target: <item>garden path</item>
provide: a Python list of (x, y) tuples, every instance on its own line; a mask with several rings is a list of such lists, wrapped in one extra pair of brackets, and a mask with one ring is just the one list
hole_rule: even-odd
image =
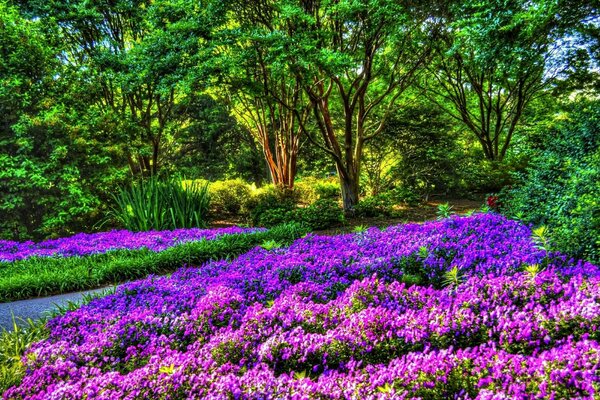
[(11, 331), (13, 330), (13, 314), (16, 322), (20, 326), (26, 326), (26, 319), (37, 320), (54, 310), (59, 306), (65, 306), (70, 302), (77, 302), (81, 301), (84, 295), (96, 293), (106, 290), (106, 288), (92, 290), (58, 295), (47, 297), (24, 300), (6, 303), (0, 303), (0, 330), (5, 329)]

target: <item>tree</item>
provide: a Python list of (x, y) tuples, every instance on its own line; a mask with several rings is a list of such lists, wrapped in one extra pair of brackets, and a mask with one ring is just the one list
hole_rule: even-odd
[(383, 130), (388, 117), (397, 100), (413, 81), (430, 56), (429, 37), (436, 34), (435, 20), (430, 17), (429, 7), (420, 6), (420, 2), (379, 0), (299, 1), (287, 0), (278, 3), (279, 17), (289, 29), (285, 32), (280, 32), (283, 38), (276, 50), (278, 56), (272, 61), (286, 64), (301, 83), (311, 103), (311, 109), (316, 135), (308, 135), (309, 139), (331, 157), (335, 164), (340, 180), (344, 209), (349, 211), (357, 204), (359, 197), (361, 166), (365, 144)]
[(168, 146), (169, 152), (165, 153), (165, 158), (168, 162), (168, 169), (174, 173), (182, 173), (186, 176), (200, 176), (211, 181), (230, 178), (235, 175), (256, 183), (261, 183), (268, 178), (264, 167), (262, 154), (252, 135), (244, 127), (240, 126), (230, 114), (229, 108), (224, 103), (218, 102), (210, 96), (197, 92), (188, 96), (176, 105), (174, 113), (186, 113), (191, 117), (188, 123), (183, 126), (176, 139), (176, 145)]
[(39, 20), (32, 20), (21, 14), (17, 8), (0, 1), (0, 102), (2, 121), (0, 128), (0, 208), (0, 235), (18, 240), (45, 237), (50, 234), (64, 234), (79, 230), (89, 230), (97, 220), (102, 198), (113, 185), (120, 160), (110, 145), (103, 141), (87, 118), (82, 118), (87, 106), (71, 95), (78, 81), (71, 79), (60, 60), (61, 48), (54, 30), (49, 29)]
[(449, 7), (445, 17), (445, 27), (435, 48), (436, 57), (427, 70), (434, 82), (429, 82), (426, 89), (432, 99), (476, 136), (487, 159), (493, 161), (502, 161), (505, 157), (512, 139), (526, 109), (536, 96), (544, 94), (544, 90), (564, 66), (552, 62), (560, 37), (558, 28), (562, 22), (559, 17), (561, 9), (559, 2), (552, 0), (525, 1), (519, 0), (493, 0), (484, 2), (465, 2)]
[(285, 42), (285, 35), (293, 35), (293, 26), (281, 16), (283, 12), (278, 2), (269, 1), (261, 2), (241, 2), (232, 2), (233, 20), (228, 28), (221, 31), (221, 38), (226, 44), (217, 56), (220, 64), (229, 66), (222, 71), (222, 81), (219, 85), (219, 97), (231, 105), (232, 113), (238, 122), (254, 135), (261, 148), (274, 185), (283, 189), (292, 189), (296, 174), (300, 140), (304, 132), (310, 109), (310, 103), (303, 92), (301, 82), (295, 77), (287, 63), (278, 63), (274, 58), (274, 51)]
[(206, 53), (202, 46), (210, 34), (212, 23), (219, 23), (218, 12), (214, 7), (204, 8), (202, 2), (185, 1), (177, 2), (144, 0), (104, 2), (94, 2), (76, 0), (71, 2), (55, 1), (39, 2), (33, 12), (47, 20), (56, 22), (66, 43), (63, 62), (70, 66), (93, 95), (94, 105), (104, 117), (115, 121), (132, 172), (147, 175), (158, 173), (161, 160), (161, 152), (167, 136), (176, 134), (178, 127), (182, 122), (173, 111), (175, 104), (186, 94), (192, 73), (196, 79), (195, 68)]

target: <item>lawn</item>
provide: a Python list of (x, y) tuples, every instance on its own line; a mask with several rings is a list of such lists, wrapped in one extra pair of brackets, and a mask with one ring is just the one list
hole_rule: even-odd
[(26, 372), (21, 384), (4, 392), (4, 399), (90, 398), (107, 399), (142, 398), (293, 398), (352, 399), (377, 398), (594, 398), (600, 389), (598, 366), (600, 362), (600, 268), (552, 251), (526, 226), (490, 212), (417, 224), (407, 224), (335, 236), (307, 235), (287, 247), (259, 246), (233, 260), (210, 261), (196, 268), (183, 268), (168, 276), (153, 276), (121, 286), (115, 293), (48, 321), (48, 338), (31, 346), (24, 356)]

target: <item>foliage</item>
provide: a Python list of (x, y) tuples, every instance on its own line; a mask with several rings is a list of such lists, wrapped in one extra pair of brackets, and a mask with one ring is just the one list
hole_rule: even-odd
[(378, 195), (367, 197), (361, 200), (354, 208), (354, 212), (356, 216), (361, 217), (367, 217), (390, 216), (393, 210), (394, 203), (391, 199), (389, 195), (385, 194), (378, 194)]
[(122, 227), (132, 231), (138, 231), (161, 230), (183, 228), (202, 227), (206, 226), (207, 215), (209, 207), (210, 199), (208, 184), (203, 184), (194, 181), (184, 187), (181, 179), (162, 180), (155, 177), (133, 183), (128, 187), (121, 188), (118, 194), (114, 196), (115, 205), (112, 210), (111, 217), (117, 221)]
[(365, 150), (364, 170), (365, 188), (368, 194), (375, 195), (396, 188), (402, 188), (423, 196), (433, 193), (441, 193), (455, 189), (460, 169), (463, 164), (468, 147), (459, 142), (460, 137), (450, 119), (434, 105), (430, 104), (419, 93), (410, 92), (411, 98), (396, 108), (390, 115), (389, 120), (382, 132), (369, 143)]
[(427, 69), (434, 82), (426, 88), (435, 102), (475, 135), (487, 159), (493, 161), (502, 161), (506, 155), (511, 142), (525, 110), (533, 99), (541, 93), (556, 71), (547, 68), (547, 58), (552, 44), (556, 38), (554, 30), (557, 2), (540, 0), (530, 2), (493, 0), (482, 2), (458, 2), (449, 8), (448, 16), (449, 22), (444, 28), (434, 48), (437, 56)]
[(334, 199), (336, 200), (340, 198), (340, 187), (339, 182), (335, 181), (331, 179), (326, 179), (317, 181), (314, 187), (315, 192), (319, 199)]
[(313, 203), (318, 200), (320, 196), (317, 193), (316, 189), (316, 185), (319, 184), (320, 180), (314, 177), (303, 177), (302, 179), (294, 183), (294, 190), (297, 194), (298, 202), (304, 205), (309, 205)]
[(592, 98), (598, 85), (598, 10), (592, 2), (536, 1), (428, 2), (374, 0), (308, 1), (290, 0), (246, 1), (142, 0), (98, 2), (84, 0), (0, 1), (0, 165), (0, 237), (18, 240), (47, 238), (94, 230), (107, 215), (112, 194), (132, 177), (184, 175), (213, 181), (239, 178), (260, 185), (270, 178), (291, 189), (294, 173), (330, 178), (312, 183), (298, 182), (302, 193), (294, 201), (306, 206), (322, 198), (340, 199), (348, 211), (366, 194), (376, 195), (401, 187), (425, 198), (431, 194), (491, 193), (512, 182), (510, 172), (523, 169), (527, 135), (548, 125), (560, 99), (570, 102), (578, 95)]
[(450, 217), (450, 216), (454, 214), (452, 210), (453, 206), (448, 203), (443, 203), (438, 205), (436, 213), (438, 221), (439, 220), (446, 219)]
[(244, 234), (225, 235), (213, 239), (181, 243), (158, 252), (145, 248), (130, 250), (116, 250), (101, 254), (93, 254), (76, 257), (35, 257), (17, 261), (0, 263), (0, 302), (4, 302), (83, 290), (144, 277), (150, 274), (167, 274), (184, 265), (199, 265), (210, 260), (233, 258), (266, 241), (272, 240), (283, 244), (287, 244), (306, 233), (306, 228), (296, 224), (286, 224), (267, 231)]
[(444, 287), (450, 287), (456, 289), (463, 279), (459, 270), (457, 266), (453, 266), (451, 269), (445, 272), (442, 283)]
[(600, 208), (598, 201), (600, 197), (600, 187), (597, 183), (600, 179), (600, 126), (599, 101), (581, 101), (569, 107), (568, 112), (560, 115), (553, 125), (542, 129), (531, 138), (531, 160), (525, 172), (517, 177), (519, 181), (512, 187), (507, 187), (500, 195), (502, 212), (512, 217), (519, 218), (528, 223), (545, 226), (547, 231), (545, 235), (552, 243), (554, 249), (562, 251), (576, 257), (582, 257), (596, 262), (600, 261)]
[(117, 150), (106, 140), (104, 129), (90, 129), (95, 122), (92, 117), (86, 118), (87, 107), (79, 97), (72, 98), (70, 94), (80, 84), (66, 69), (66, 65), (60, 61), (61, 48), (54, 29), (44, 25), (43, 21), (28, 19), (6, 1), (0, 1), (0, 51), (3, 55), (0, 62), (0, 112), (2, 119), (0, 126), (0, 211), (0, 235), (18, 240), (46, 237), (90, 229), (101, 217), (100, 213), (112, 186), (121, 181), (118, 164), (121, 160)]
[(267, 177), (262, 164), (262, 155), (251, 134), (237, 124), (234, 118), (230, 116), (226, 105), (214, 100), (209, 96), (198, 93), (193, 93), (176, 104), (173, 113), (187, 115), (189, 121), (178, 129), (177, 140), (169, 144), (170, 151), (165, 156), (165, 162), (162, 168), (172, 175), (180, 174), (192, 177), (203, 177), (210, 181), (225, 180), (237, 177), (260, 185)]
[(336, 180), (328, 179), (322, 179), (308, 176), (310, 177), (304, 177), (294, 184), (294, 190), (297, 194), (297, 199), (300, 204), (309, 205), (320, 199), (328, 199), (337, 200), (340, 196), (340, 189), (339, 184)]
[(416, 205), (421, 201), (420, 197), (410, 189), (399, 187), (372, 196), (368, 196), (364, 198), (355, 206), (354, 211), (355, 215), (359, 217), (376, 217), (380, 216), (395, 217), (401, 216), (402, 212), (396, 208), (399, 205)]
[(339, 2), (305, 2), (292, 0), (281, 2), (265, 2), (256, 7), (267, 24), (275, 24), (274, 19), (286, 21), (286, 27), (273, 36), (273, 54), (270, 59), (272, 66), (286, 65), (291, 70), (302, 91), (310, 100), (314, 129), (306, 129), (308, 140), (327, 154), (335, 165), (340, 183), (344, 210), (351, 210), (358, 201), (360, 190), (360, 175), (364, 147), (368, 141), (381, 132), (396, 101), (408, 88), (429, 57), (429, 41), (436, 30), (436, 18), (432, 18), (433, 7), (382, 0), (343, 0)]
[(274, 240), (267, 240), (260, 244), (260, 248), (261, 247), (266, 250), (271, 250), (282, 247), (282, 245), (278, 242)]
[(248, 213), (248, 206), (252, 193), (251, 188), (245, 181), (239, 179), (211, 182), (209, 185), (210, 201), (212, 210), (219, 215), (243, 215)]
[(294, 193), (280, 191), (272, 187), (267, 187), (254, 196), (249, 206), (250, 212), (250, 218), (254, 226), (259, 226), (268, 227), (273, 226), (293, 220), (292, 216), (296, 206), (296, 201)]
[(13, 326), (11, 331), (5, 330), (0, 333), (0, 393), (2, 393), (12, 386), (18, 384), (22, 379), (25, 374), (25, 366), (21, 360), (26, 350), (31, 344), (47, 338), (49, 333), (45, 325), (46, 320), (34, 321), (30, 319), (19, 323), (13, 318)]
[[(268, 250), (257, 247), (237, 259), (208, 262), (200, 268), (182, 268), (169, 276), (151, 277), (121, 286), (116, 293), (47, 322), (49, 337), (27, 349), (24, 360), (27, 372), (20, 384), (4, 393), (6, 399), (22, 399), (36, 396), (86, 398), (102, 393), (112, 399), (169, 397), (176, 398), (294, 398), (346, 399), (351, 398), (483, 398), (593, 398), (600, 388), (596, 365), (600, 364), (600, 267), (536, 248), (529, 227), (493, 212), (418, 224), (410, 224), (335, 236), (306, 235), (288, 247)], [(533, 276), (522, 268), (530, 263), (546, 264)], [(443, 278), (451, 275), (451, 286), (444, 287)]]
[(313, 230), (317, 230), (326, 229), (344, 222), (344, 214), (337, 201), (330, 199), (319, 199), (312, 204), (305, 208), (299, 208), (295, 210), (294, 216), (294, 220), (305, 224)]
[(311, 102), (303, 92), (301, 79), (294, 73), (294, 66), (288, 62), (275, 62), (284, 44), (282, 33), (289, 31), (289, 10), (271, 2), (230, 1), (233, 29), (229, 26), (219, 31), (221, 40), (215, 59), (222, 83), (212, 92), (230, 106), (233, 115), (241, 126), (248, 130), (261, 148), (273, 185), (289, 190), (293, 188), (296, 173), (300, 140), (305, 131), (311, 108)]
[(178, 127), (187, 122), (189, 115), (185, 113), (174, 114), (176, 104), (190, 93), (189, 86), (193, 83), (200, 84), (198, 65), (203, 62), (210, 51), (207, 39), (211, 34), (211, 27), (222, 23), (224, 15), (215, 3), (210, 7), (200, 7), (190, 0), (181, 2), (137, 0), (126, 2), (93, 2), (78, 0), (66, 3), (52, 0), (41, 2), (32, 2), (32, 14), (54, 28), (62, 42), (70, 73), (81, 81), (83, 90), (88, 90), (87, 98), (96, 113), (103, 118), (114, 120), (119, 137), (118, 143), (124, 151), (130, 171), (135, 174), (157, 175), (165, 153), (179, 133)]

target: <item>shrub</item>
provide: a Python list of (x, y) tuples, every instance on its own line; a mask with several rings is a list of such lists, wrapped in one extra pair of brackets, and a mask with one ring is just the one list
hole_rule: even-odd
[(312, 204), (319, 199), (319, 195), (316, 188), (320, 181), (314, 177), (306, 177), (299, 181), (294, 184), (294, 191), (297, 195), (298, 201), (301, 204), (309, 205)]
[(114, 197), (115, 205), (109, 215), (126, 229), (133, 231), (161, 230), (182, 228), (201, 227), (206, 226), (206, 220), (210, 200), (208, 190), (208, 185), (194, 181), (184, 187), (180, 179), (171, 179), (162, 181), (154, 177), (147, 180), (133, 183), (128, 187), (121, 188), (118, 194)]
[(314, 230), (325, 229), (344, 222), (344, 215), (342, 210), (336, 201), (329, 199), (321, 199), (305, 208), (296, 210), (296, 221), (304, 223), (312, 229)]
[(600, 184), (600, 135), (600, 101), (578, 102), (573, 105), (568, 118), (558, 121), (547, 131), (538, 133), (533, 139), (530, 164), (524, 173), (516, 176), (518, 183), (512, 187), (505, 188), (499, 195), (500, 210), (505, 214), (532, 224), (547, 226), (550, 242), (553, 249), (562, 251), (576, 257), (588, 259), (593, 262), (600, 262)]
[(278, 207), (264, 209), (256, 218), (256, 222), (255, 225), (260, 226), (267, 227), (271, 227), (280, 224), (293, 221), (296, 219), (295, 213), (293, 208), (283, 207), (276, 206)]
[(292, 193), (279, 191), (272, 187), (267, 187), (260, 190), (252, 199), (249, 206), (250, 210), (250, 218), (253, 225), (268, 227), (293, 220), (293, 212), (296, 208), (296, 200)]
[(367, 197), (363, 199), (354, 207), (355, 215), (358, 217), (370, 217), (387, 216), (391, 214), (392, 209), (392, 205), (390, 201), (389, 197), (383, 194)]
[(218, 214), (235, 215), (242, 215), (248, 213), (248, 207), (252, 194), (251, 189), (248, 184), (241, 179), (218, 181), (210, 183), (209, 188), (211, 203), (211, 207), (214, 212)]
[(330, 179), (322, 180), (318, 181), (315, 185), (315, 191), (319, 199), (339, 199), (340, 195), (340, 186), (338, 181), (334, 178), (335, 179)]
[(314, 177), (306, 177), (295, 183), (294, 189), (295, 197), (300, 204), (309, 205), (314, 203), (320, 199), (329, 199), (338, 200), (340, 196), (340, 186), (336, 179), (321, 179)]
[(420, 200), (420, 196), (408, 188), (399, 187), (401, 188), (395, 188), (389, 191), (372, 196), (367, 197), (361, 200), (355, 207), (355, 214), (360, 217), (370, 217), (387, 216), (391, 217), (396, 216), (397, 212), (394, 207), (399, 204), (408, 204), (412, 205), (417, 204)]

